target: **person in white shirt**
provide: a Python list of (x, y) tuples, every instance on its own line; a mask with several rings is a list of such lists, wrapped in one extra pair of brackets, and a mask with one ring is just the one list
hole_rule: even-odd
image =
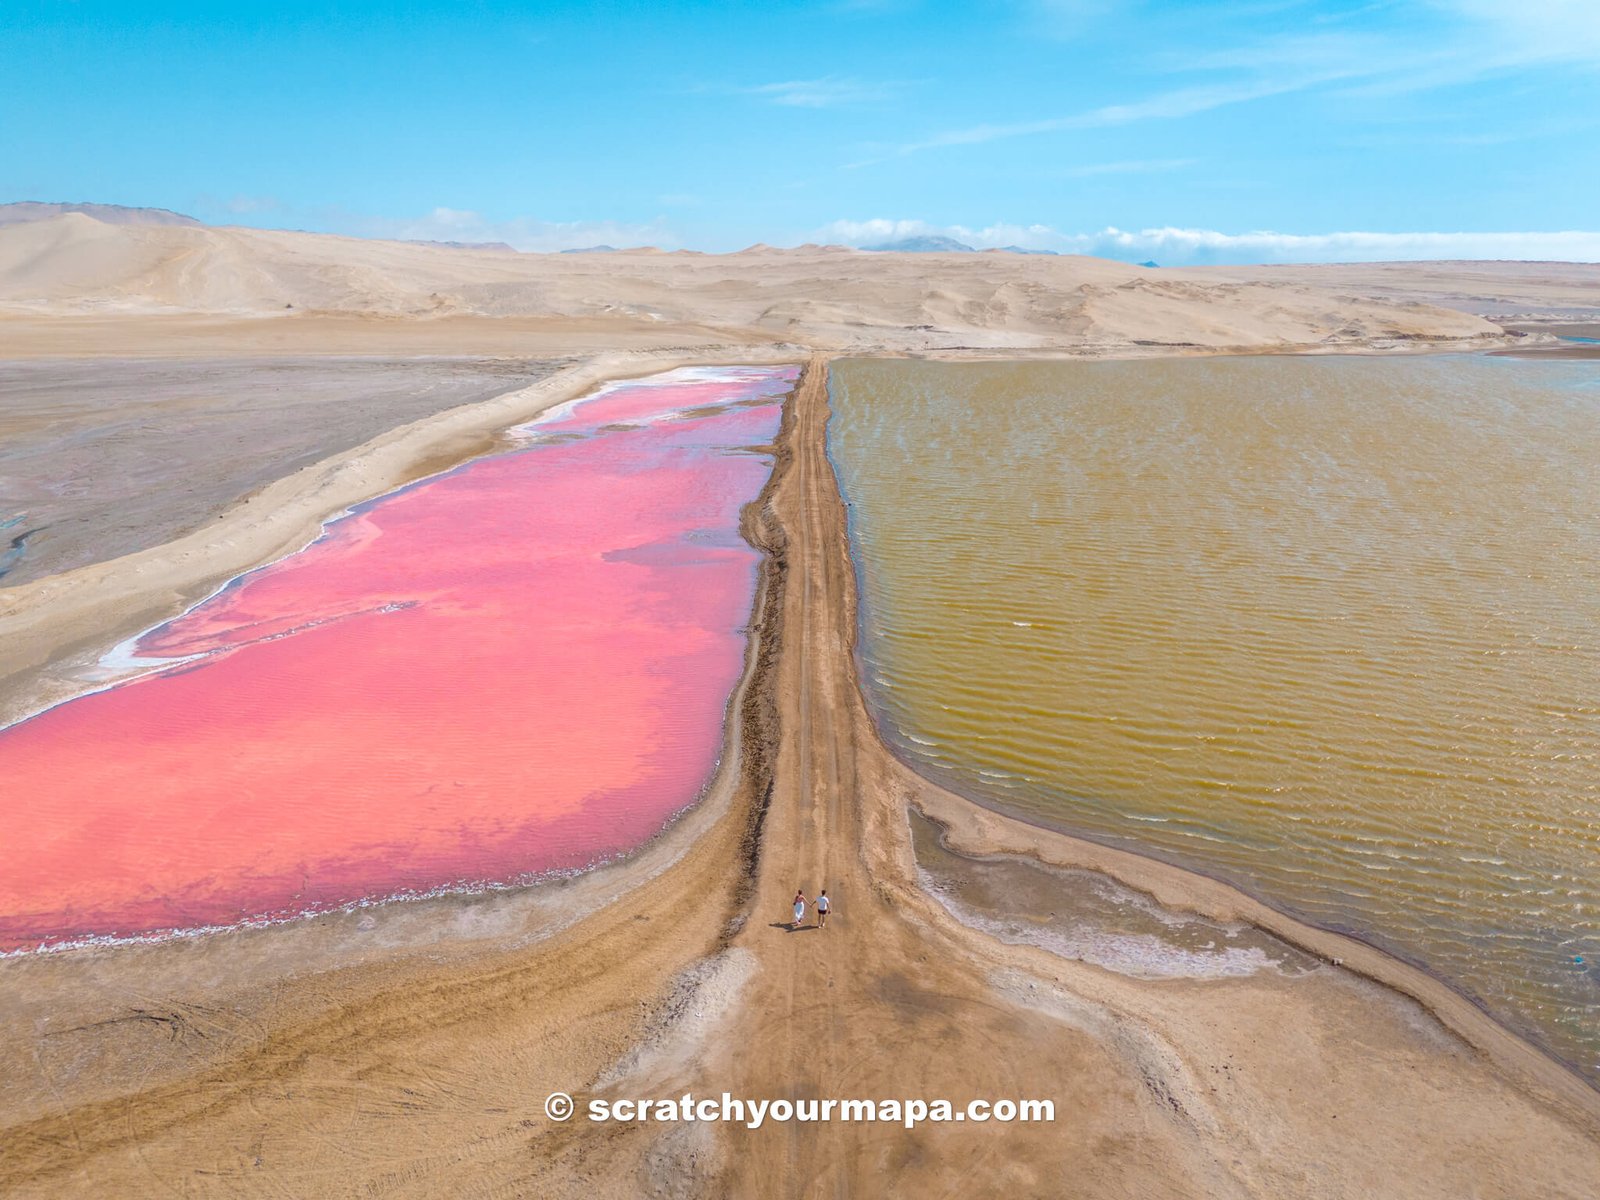
[(826, 921), (831, 909), (831, 903), (824, 888), (819, 894), (816, 903), (818, 929), (825, 927)]

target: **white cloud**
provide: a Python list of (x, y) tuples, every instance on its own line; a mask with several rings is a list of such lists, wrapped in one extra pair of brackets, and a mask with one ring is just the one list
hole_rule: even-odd
[(837, 220), (817, 231), (812, 240), (856, 246), (892, 242), (919, 236), (946, 236), (978, 249), (1016, 246), (1028, 249), (1058, 249), (1064, 235), (1046, 225), (1022, 225), (1000, 222), (981, 228), (971, 228), (961, 225), (936, 226), (921, 220), (870, 219), (862, 221)]
[(1263, 79), (1229, 84), (1201, 85), (1162, 92), (1128, 103), (1108, 105), (1075, 114), (1024, 122), (979, 125), (941, 132), (923, 140), (902, 145), (898, 153), (907, 154), (941, 147), (976, 144), (1047, 133), (1115, 126), (1146, 120), (1181, 118), (1228, 106), (1292, 92), (1350, 76), (1353, 71), (1331, 70), (1314, 75), (1299, 75), (1279, 80)]
[(284, 207), (283, 202), (272, 196), (263, 196), (235, 195), (225, 202), (224, 207), (229, 214), (240, 215), (281, 211)]
[[(1422, 12), (1433, 12), (1435, 20), (1390, 30), (1326, 28), (1317, 32), (1250, 39), (1216, 50), (1157, 53), (1151, 61), (1176, 76), (1197, 71), (1233, 73), (1236, 78), (1169, 89), (1138, 99), (1035, 120), (977, 124), (945, 130), (897, 147), (901, 155), (945, 147), (982, 144), (1005, 139), (1193, 116), (1223, 107), (1340, 85), (1374, 95), (1422, 91), (1470, 82), (1500, 72), (1556, 67), (1600, 68), (1600, 0), (1423, 0)], [(1039, 0), (1038, 11), (1057, 7), (1084, 15), (1118, 7), (1098, 0)]]
[(780, 106), (811, 108), (825, 108), (878, 102), (889, 98), (899, 90), (898, 84), (864, 82), (859, 80), (826, 77), (818, 79), (781, 81), (736, 89), (741, 93), (763, 99)]
[(354, 222), (354, 231), (366, 236), (403, 240), (472, 242), (503, 242), (523, 251), (547, 252), (604, 245), (619, 247), (649, 245), (672, 250), (682, 245), (680, 237), (659, 221), (641, 224), (609, 221), (550, 222), (524, 216), (500, 221), (487, 219), (475, 211), (439, 207), (420, 218), (369, 218)]
[(1147, 257), (1166, 262), (1321, 262), (1433, 260), (1438, 259), (1600, 261), (1600, 231), (1408, 232), (1378, 232), (1356, 231), (1304, 235), (1262, 231), (1237, 234), (1169, 227), (1131, 232), (1112, 228), (1074, 239), (1092, 248), (1079, 253), (1117, 252), (1115, 257)]
[(1163, 173), (1181, 170), (1195, 164), (1199, 160), (1192, 158), (1131, 160), (1083, 164), (1063, 169), (1059, 174), (1068, 178), (1086, 178), (1111, 175)]
[(1029, 0), (1025, 7), (1030, 10), (1036, 26), (1062, 36), (1070, 36), (1081, 32), (1084, 27), (1116, 12), (1134, 7), (1125, 0)]
[(1452, 0), (1428, 0), (1433, 7), (1475, 29), (1492, 58), (1507, 65), (1566, 61), (1600, 65), (1600, 5), (1593, 0)]
[(864, 221), (837, 220), (814, 234), (816, 240), (855, 245), (877, 244), (916, 236), (943, 235), (979, 249), (1012, 246), (1135, 261), (1154, 260), (1164, 264), (1395, 261), (1442, 259), (1495, 259), (1600, 262), (1600, 231), (1514, 232), (1338, 232), (1323, 234), (1290, 234), (1268, 231), (1231, 234), (1210, 230), (1169, 227), (1127, 231), (1111, 227), (1092, 233), (1065, 233), (1049, 226), (1000, 223), (978, 228), (960, 225), (936, 226), (923, 221), (877, 219)]

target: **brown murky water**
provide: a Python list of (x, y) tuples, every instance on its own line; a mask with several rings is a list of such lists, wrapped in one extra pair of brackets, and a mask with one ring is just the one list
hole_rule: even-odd
[(1296, 916), (1358, 935), (1437, 972), (1514, 1026), (1600, 1079), (1600, 547), (1600, 363), (1452, 356), (1410, 360), (1270, 358), (1039, 364), (848, 361), (834, 367), (831, 447), (850, 507), (863, 599), (863, 668), (873, 705), (901, 751), (939, 781), (1012, 812), (1219, 875)]

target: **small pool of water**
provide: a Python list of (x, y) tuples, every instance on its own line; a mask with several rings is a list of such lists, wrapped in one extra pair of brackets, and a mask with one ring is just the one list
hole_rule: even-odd
[(1270, 970), (1292, 975), (1315, 969), (1319, 961), (1272, 935), (1246, 923), (1225, 923), (1165, 909), (1147, 895), (1098, 872), (1061, 868), (1022, 857), (966, 855), (947, 848), (939, 825), (912, 810), (910, 819), (920, 880), (958, 920), (1010, 944), (1030, 945), (1127, 975), (1143, 978), (1226, 978)]

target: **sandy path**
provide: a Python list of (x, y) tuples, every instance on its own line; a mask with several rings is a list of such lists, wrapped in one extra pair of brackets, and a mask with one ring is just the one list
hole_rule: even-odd
[[(723, 773), (710, 800), (637, 860), (556, 889), (377, 911), (371, 931), (354, 914), (188, 944), (0, 964), (0, 1058), (11, 1073), (0, 1096), (0, 1190), (9, 1195), (640, 1195), (1509, 1196), (1588, 1197), (1600, 1163), (1596, 1095), (1470, 1011), (1439, 1013), (1344, 969), (1220, 980), (1137, 981), (965, 929), (917, 887), (904, 811), (914, 801), (953, 824), (958, 844), (1081, 859), (1196, 910), (1240, 912), (1245, 899), (1216, 884), (996, 818), (920, 781), (886, 753), (861, 703), (852, 656), (855, 599), (841, 503), (824, 450), (826, 378), (815, 360), (788, 412), (773, 480), (746, 527), (769, 556)], [(586, 1122), (580, 1109), (589, 1096), (667, 1098), (688, 1091), (759, 1098), (1053, 1098), (1056, 1122), (1034, 1125), (782, 1124), (763, 1127)], [(795, 887), (828, 888), (837, 912), (827, 931), (781, 929)], [(581, 1116), (563, 1125), (543, 1117), (543, 1097), (557, 1087), (578, 1096)]]

